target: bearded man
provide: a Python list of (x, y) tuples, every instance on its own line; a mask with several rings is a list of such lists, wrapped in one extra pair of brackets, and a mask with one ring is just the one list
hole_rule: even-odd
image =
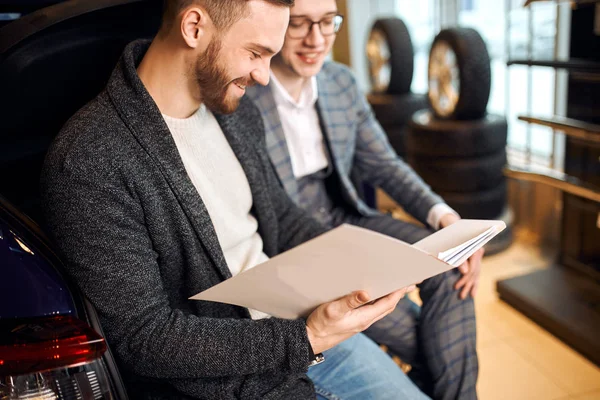
[(318, 307), (307, 319), (283, 320), (249, 309), (221, 303), (190, 301), (190, 297), (322, 233), (324, 228), (293, 204), (279, 185), (267, 157), (261, 116), (251, 102), (242, 98), (248, 85), (268, 83), (270, 59), (281, 49), (293, 0), (167, 0), (161, 29), (153, 42), (137, 41), (127, 46), (104, 91), (75, 115), (62, 130), (49, 150), (42, 176), (42, 191), (48, 228), (57, 244), (71, 276), (97, 309), (109, 344), (113, 350), (132, 398), (299, 399), (321, 397), (355, 399), (426, 398), (370, 339), (359, 333), (394, 309), (406, 289), (400, 289), (372, 303), (367, 292), (359, 291)]

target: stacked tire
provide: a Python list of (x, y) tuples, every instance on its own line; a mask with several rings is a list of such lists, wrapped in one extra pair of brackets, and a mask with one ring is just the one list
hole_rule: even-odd
[(512, 214), (507, 207), (507, 184), (503, 172), (506, 161), (507, 122), (504, 117), (486, 112), (491, 86), (490, 58), (483, 40), (475, 30), (468, 28), (443, 29), (435, 38), (431, 48), (429, 64), (429, 86), (428, 99), (432, 110), (423, 110), (414, 114), (408, 126), (405, 139), (406, 159), (427, 184), (464, 218), (479, 219), (503, 219), (507, 224), (507, 229), (487, 246), (487, 254), (498, 252), (509, 246), (512, 240)]
[(367, 46), (367, 58), (369, 62), (369, 75), (373, 91), (367, 97), (375, 116), (386, 133), (390, 143), (398, 155), (405, 156), (405, 146), (406, 128), (412, 117), (416, 111), (428, 108), (427, 95), (411, 93), (414, 65), (414, 51), (409, 32), (403, 21), (397, 18), (386, 18), (375, 21), (370, 33)]

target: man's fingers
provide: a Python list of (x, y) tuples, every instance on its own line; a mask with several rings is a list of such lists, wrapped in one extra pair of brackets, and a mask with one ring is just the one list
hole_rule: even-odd
[(370, 297), (366, 291), (356, 291), (332, 303), (331, 311), (336, 315), (330, 315), (333, 317), (337, 316), (341, 316), (352, 310), (360, 307), (370, 301)]
[(391, 293), (385, 297), (390, 297), (390, 301), (394, 303), (395, 304), (396, 303), (405, 296), (408, 292), (416, 289), (416, 285), (410, 285), (409, 287), (403, 288)]
[(382, 307), (385, 307), (385, 305), (390, 305), (398, 301), (404, 296), (406, 292), (406, 288), (402, 288), (378, 299), (371, 304)]
[(392, 307), (385, 312), (374, 317), (365, 329), (366, 329), (376, 322), (382, 319), (393, 312), (395, 308), (396, 307)]
[(346, 297), (345, 305), (349, 308), (345, 311), (348, 311), (358, 308), (366, 303), (370, 301), (370, 297), (366, 291), (356, 291), (347, 296)]
[(483, 257), (485, 254), (485, 247), (483, 247), (479, 249), (478, 252), (480, 252), (480, 258), (484, 258)]
[(403, 288), (378, 299), (370, 304), (361, 308), (358, 312), (364, 313), (363, 318), (369, 321), (368, 326), (369, 326), (393, 312), (400, 299), (405, 295), (407, 288)]
[(469, 294), (471, 288), (473, 284), (472, 281), (470, 281), (466, 283), (461, 291), (460, 296), (461, 299), (466, 299)]
[(478, 251), (473, 254), (469, 260), (470, 262), (481, 263), (482, 260), (485, 253), (485, 249), (484, 248), (480, 248)]
[(469, 280), (471, 278), (467, 275), (464, 275), (458, 280), (454, 287), (455, 290), (457, 290), (464, 286)]
[[(393, 310), (398, 302), (406, 293), (408, 288), (403, 288), (371, 302), (367, 291), (356, 291), (329, 304), (324, 310), (327, 318), (338, 319), (346, 315), (349, 311), (356, 310), (362, 314), (362, 318), (366, 320), (372, 320), (381, 315), (385, 315)], [(411, 285), (414, 291), (415, 286)]]
[(361, 308), (359, 311), (365, 313), (365, 318), (371, 319), (389, 312), (394, 309), (399, 300), (404, 296), (406, 292), (406, 288), (403, 288), (378, 299), (370, 304), (367, 305)]
[(338, 320), (343, 317), (349, 312), (362, 306), (369, 301), (369, 296), (367, 292), (363, 291), (356, 291), (325, 305), (323, 309), (324, 316), (328, 319)]
[(474, 253), (470, 256), (468, 260), (464, 262), (461, 266), (458, 267), (459, 270), (463, 275), (474, 269), (478, 269), (474, 267), (477, 266), (481, 263), (483, 256), (485, 252), (484, 248), (480, 248)]

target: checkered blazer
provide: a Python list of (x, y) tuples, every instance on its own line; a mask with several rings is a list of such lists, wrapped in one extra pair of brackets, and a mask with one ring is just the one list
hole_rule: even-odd
[[(323, 129), (323, 133), (331, 151), (333, 165), (337, 170), (341, 179), (342, 194), (357, 211), (366, 216), (377, 215), (377, 211), (367, 206), (360, 198), (351, 178), (356, 176), (374, 186), (382, 188), (409, 213), (426, 225), (427, 214), (433, 205), (443, 202), (403, 160), (397, 155), (388, 142), (386, 135), (376, 119), (364, 95), (359, 92), (355, 77), (347, 67), (333, 62), (326, 62), (317, 77), (318, 96), (317, 107)], [(279, 115), (270, 85), (262, 86), (247, 87), (247, 94), (260, 109), (265, 126), (266, 142), (270, 159), (282, 184), (290, 197), (298, 204), (299, 198), (297, 181), (293, 174), (290, 156)]]

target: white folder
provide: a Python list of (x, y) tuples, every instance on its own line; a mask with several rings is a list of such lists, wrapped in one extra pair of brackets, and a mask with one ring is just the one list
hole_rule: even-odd
[(373, 300), (401, 288), (414, 284), (458, 266), (506, 227), (505, 222), (492, 220), (471, 220), (463, 219), (439, 231), (412, 245), (373, 231), (349, 225), (343, 225), (233, 277), (194, 296), (190, 299), (227, 303), (258, 310), (276, 317), (292, 319), (306, 316), (319, 305), (336, 299), (357, 290), (366, 290)]

